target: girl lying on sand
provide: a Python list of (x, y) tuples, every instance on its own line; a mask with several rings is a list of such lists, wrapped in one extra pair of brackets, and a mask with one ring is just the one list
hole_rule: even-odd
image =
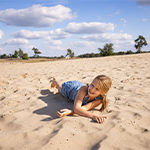
[(73, 101), (74, 101), (74, 108), (73, 110), (65, 109), (60, 110), (60, 111), (61, 112), (57, 111), (57, 115), (60, 117), (62, 117), (73, 114), (77, 114), (82, 116), (87, 117), (92, 119), (98, 123), (103, 123), (107, 117), (103, 116), (98, 116), (88, 111), (89, 110), (93, 108), (98, 106), (98, 105), (102, 104), (102, 106), (100, 109), (100, 111), (104, 111), (104, 110), (107, 106), (108, 102), (106, 98), (106, 94), (109, 90), (111, 86), (112, 82), (110, 78), (104, 75), (99, 75), (94, 79), (90, 85), (85, 85), (82, 83), (78, 81), (69, 81), (62, 84), (62, 86), (54, 77), (51, 86), (51, 88), (55, 88), (56, 87), (61, 94), (65, 97)]

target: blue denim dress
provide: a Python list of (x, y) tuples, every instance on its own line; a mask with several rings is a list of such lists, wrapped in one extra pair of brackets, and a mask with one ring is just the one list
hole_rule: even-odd
[[(61, 94), (65, 97), (74, 102), (75, 99), (77, 95), (79, 89), (83, 86), (85, 85), (81, 82), (76, 80), (75, 80), (73, 81), (64, 82), (62, 85)], [(84, 105), (95, 100), (101, 99), (101, 97), (99, 96), (95, 98), (92, 100), (88, 101), (88, 87), (87, 90), (85, 97), (83, 99), (82, 105)]]

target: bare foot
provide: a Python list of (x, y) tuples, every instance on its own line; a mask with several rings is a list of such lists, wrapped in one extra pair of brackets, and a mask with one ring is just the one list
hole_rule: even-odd
[(51, 85), (51, 88), (55, 88), (56, 87), (55, 83), (56, 79), (54, 77)]

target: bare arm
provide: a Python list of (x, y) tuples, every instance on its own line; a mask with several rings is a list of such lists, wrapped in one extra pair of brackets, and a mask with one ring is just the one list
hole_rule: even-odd
[(62, 112), (57, 112), (57, 114), (59, 117), (63, 117), (67, 115), (76, 114), (86, 117), (90, 118), (99, 123), (103, 123), (107, 117), (101, 117), (94, 114), (90, 112), (87, 111), (89, 110), (96, 107), (97, 106), (101, 104), (101, 100), (97, 100), (89, 103), (83, 106), (82, 107), (82, 102), (84, 97), (86, 93), (87, 88), (84, 86), (80, 88), (76, 97), (74, 104), (74, 110), (64, 109), (60, 111)]
[(97, 101), (93, 101), (85, 105), (81, 106), (83, 109), (87, 110), (87, 111), (92, 109), (96, 107), (101, 104), (101, 100), (95, 100)]
[[(100, 103), (101, 105), (101, 100), (96, 100), (98, 101), (94, 101), (82, 106), (81, 105), (82, 109), (83, 109), (87, 111), (92, 109), (99, 105)], [(72, 110), (66, 109), (61, 109), (59, 113), (59, 111), (57, 111), (57, 115), (60, 117), (63, 117), (69, 115), (75, 114), (76, 113)]]
[(100, 100), (96, 101), (94, 101), (83, 106), (82, 107), (82, 102), (85, 95), (86, 91), (87, 88), (84, 86), (80, 88), (76, 97), (74, 104), (74, 113), (78, 114), (79, 115), (87, 117), (92, 119), (94, 115), (93, 113), (86, 111), (89, 110), (99, 105), (101, 102)]

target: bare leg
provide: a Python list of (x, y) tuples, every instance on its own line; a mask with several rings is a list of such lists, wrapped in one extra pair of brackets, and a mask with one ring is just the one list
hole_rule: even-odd
[(62, 87), (61, 83), (59, 83), (54, 77), (51, 85), (51, 88), (55, 88), (55, 86), (58, 90), (60, 94), (61, 93), (61, 89)]

